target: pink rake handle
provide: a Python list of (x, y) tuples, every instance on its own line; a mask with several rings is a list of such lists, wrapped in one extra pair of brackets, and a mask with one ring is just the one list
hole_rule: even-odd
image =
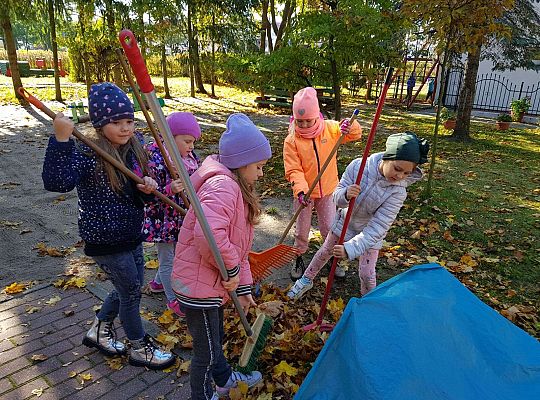
[[(355, 184), (359, 186), (363, 174), (372, 143), (374, 139), (378, 123), (385, 101), (387, 92), (392, 80), (393, 68), (388, 68), (384, 86), (380, 96), (372, 125), (363, 154), (362, 160), (358, 174), (356, 178)], [(324, 296), (321, 305), (320, 311), (315, 322), (302, 328), (306, 331), (319, 327), (321, 331), (330, 331), (333, 329), (333, 325), (329, 324), (322, 324), (323, 317), (325, 313), (331, 289), (333, 284), (335, 271), (339, 259), (334, 256), (328, 279)], [(348, 208), (339, 240), (337, 245), (342, 245), (345, 237), (356, 199), (354, 196), (349, 202)]]

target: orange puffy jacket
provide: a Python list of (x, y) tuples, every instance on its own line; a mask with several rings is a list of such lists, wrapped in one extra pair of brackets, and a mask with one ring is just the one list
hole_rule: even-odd
[[(285, 177), (292, 185), (293, 193), (295, 197), (301, 192), (307, 193), (309, 189), (339, 138), (341, 134), (338, 121), (325, 120), (325, 128), (321, 134), (313, 139), (306, 139), (295, 133), (293, 121), (289, 127), (289, 133), (284, 142), (283, 154), (285, 170)], [(320, 198), (333, 193), (339, 181), (337, 166), (336, 153), (329, 164), (311, 195), (310, 198)], [(343, 143), (360, 139), (362, 135), (362, 130), (358, 122), (354, 120), (349, 132), (345, 137)]]

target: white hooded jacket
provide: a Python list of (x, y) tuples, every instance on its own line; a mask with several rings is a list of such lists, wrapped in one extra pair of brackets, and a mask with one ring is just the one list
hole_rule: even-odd
[[(417, 167), (408, 177), (396, 183), (392, 183), (386, 180), (379, 170), (379, 166), (382, 161), (383, 153), (376, 153), (368, 157), (360, 185), (361, 191), (355, 203), (344, 241), (344, 246), (350, 260), (356, 259), (370, 249), (380, 249), (387, 232), (396, 218), (407, 196), (406, 187), (421, 179), (423, 175), (421, 169)], [(362, 159), (358, 158), (352, 161), (346, 169), (336, 189), (333, 194), (335, 203), (339, 207), (331, 229), (333, 233), (340, 237), (349, 202), (346, 198), (346, 188), (355, 183)]]

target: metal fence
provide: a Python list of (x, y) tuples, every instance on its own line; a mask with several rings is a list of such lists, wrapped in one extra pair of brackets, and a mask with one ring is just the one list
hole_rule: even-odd
[[(530, 100), (531, 106), (526, 114), (530, 115), (540, 115), (540, 81), (531, 85), (526, 85), (525, 82), (515, 83), (511, 82), (506, 78), (500, 75), (493, 73), (486, 73), (478, 76), (476, 82), (476, 91), (472, 109), (499, 112), (509, 112), (511, 101), (528, 97)], [(452, 69), (447, 73), (446, 86), (446, 94), (443, 102), (446, 107), (452, 107), (457, 108), (457, 104), (459, 95), (463, 81), (464, 73), (463, 69)]]

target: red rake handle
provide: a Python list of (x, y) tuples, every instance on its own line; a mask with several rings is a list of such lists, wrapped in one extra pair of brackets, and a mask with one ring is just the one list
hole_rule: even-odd
[(119, 40), (128, 59), (139, 86), (143, 93), (151, 93), (154, 89), (152, 82), (141, 53), (136, 38), (130, 30), (124, 29), (119, 34)]
[[(79, 140), (92, 149), (95, 153), (108, 162), (129, 178), (140, 184), (144, 184), (144, 180), (131, 171), (126, 166), (115, 159), (98, 146), (92, 141), (87, 138), (74, 127), (73, 135)], [(56, 114), (42, 103), (41, 101), (32, 95), (24, 88), (20, 87), (17, 92), (33, 105), (54, 120)], [(185, 210), (166, 196), (156, 190), (152, 193), (163, 202), (173, 207), (182, 215), (186, 214)]]
[[(385, 101), (387, 92), (392, 80), (393, 68), (388, 68), (384, 86), (379, 100), (374, 118), (365, 148), (363, 153), (361, 165), (355, 182), (358, 186), (360, 183), (366, 163), (375, 135), (378, 123)], [(338, 258), (334, 257), (328, 279), (324, 296), (322, 301), (320, 310), (316, 322), (303, 328), (308, 330), (321, 325), (326, 309), (327, 304), (334, 279), (335, 270), (337, 266)], [(342, 231), (337, 245), (342, 245), (345, 237), (356, 199), (354, 196), (349, 202), (347, 213), (343, 225)]]

